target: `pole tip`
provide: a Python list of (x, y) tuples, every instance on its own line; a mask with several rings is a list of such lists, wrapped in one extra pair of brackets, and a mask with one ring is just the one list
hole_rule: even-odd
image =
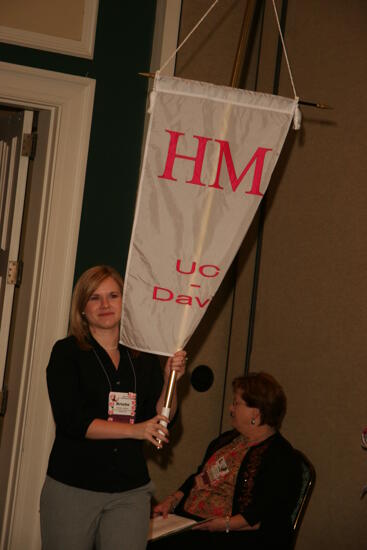
[(139, 72), (138, 75), (141, 76), (148, 78), (153, 78), (155, 77), (155, 73), (147, 72)]

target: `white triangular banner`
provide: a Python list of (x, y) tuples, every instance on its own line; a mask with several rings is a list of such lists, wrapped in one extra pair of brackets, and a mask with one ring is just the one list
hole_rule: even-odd
[(163, 355), (172, 355), (176, 350), (184, 347), (200, 321), (239, 248), (268, 185), (296, 109), (298, 100), (171, 77), (158, 76), (155, 81), (151, 99), (150, 118), (125, 279), (121, 325), (121, 341), (128, 347)]

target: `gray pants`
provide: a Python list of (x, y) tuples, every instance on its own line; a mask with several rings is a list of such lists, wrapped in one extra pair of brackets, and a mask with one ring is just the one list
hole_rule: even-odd
[(40, 506), (42, 550), (144, 550), (146, 546), (149, 521), (151, 496), (153, 487), (151, 482), (137, 489), (118, 493), (103, 493), (80, 489), (66, 485), (47, 477), (41, 493)]

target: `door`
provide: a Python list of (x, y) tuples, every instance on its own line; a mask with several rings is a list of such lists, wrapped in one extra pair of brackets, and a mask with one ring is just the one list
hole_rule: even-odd
[(29, 159), (29, 154), (27, 150), (28, 137), (31, 138), (33, 117), (33, 111), (22, 111), (0, 110), (0, 117), (0, 386), (1, 390), (0, 397), (0, 415), (4, 415), (6, 400), (6, 390), (3, 386), (6, 363), (10, 325), (14, 295), (14, 290), (19, 274), (19, 268), (18, 256)]
[(37, 550), (41, 547), (39, 523), (39, 496), (45, 475), (54, 433), (54, 425), (47, 393), (45, 370), (53, 343), (65, 334), (67, 328), (77, 245), (94, 96), (95, 80), (0, 62), (0, 104), (35, 109), (37, 116), (37, 150), (34, 160), (30, 163), (22, 228), (21, 254), (24, 264), (22, 284), (15, 292), (6, 362), (5, 378), (9, 393), (6, 414), (0, 418), (0, 550)]

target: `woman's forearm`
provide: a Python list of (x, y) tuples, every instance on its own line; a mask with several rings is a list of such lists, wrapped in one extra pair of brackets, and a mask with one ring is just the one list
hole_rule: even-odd
[(253, 526), (250, 526), (243, 516), (241, 514), (237, 514), (235, 515), (230, 517), (227, 522), (229, 530), (237, 531), (254, 530), (258, 529), (260, 527), (260, 523), (257, 524)]
[(106, 420), (100, 419), (94, 419), (89, 426), (86, 433), (85, 437), (88, 439), (119, 439), (130, 438), (134, 437), (133, 433), (133, 425), (128, 423), (116, 422), (111, 422)]
[(155, 446), (160, 447), (162, 443), (168, 443), (168, 430), (159, 423), (165, 418), (161, 415), (156, 415), (156, 416), (146, 421), (133, 424), (117, 422), (112, 422), (101, 419), (94, 419), (89, 426), (85, 435), (86, 438), (91, 439), (122, 439), (129, 438), (149, 441)]
[(232, 531), (245, 531), (258, 529), (260, 525), (259, 523), (253, 526), (250, 526), (243, 516), (239, 514), (232, 516), (218, 517), (202, 523), (197, 524), (192, 528), (195, 530), (202, 530), (214, 532), (226, 532), (228, 533)]

